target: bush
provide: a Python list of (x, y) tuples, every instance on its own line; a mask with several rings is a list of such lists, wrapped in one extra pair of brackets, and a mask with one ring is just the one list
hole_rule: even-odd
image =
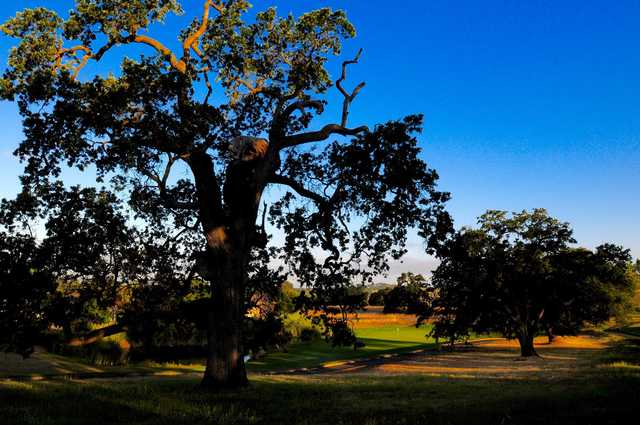
[(313, 323), (311, 319), (300, 313), (292, 313), (285, 316), (284, 321), (284, 329), (295, 339), (301, 341), (308, 341), (318, 338), (322, 333), (322, 329), (317, 325)]
[(117, 341), (104, 339), (84, 346), (71, 346), (62, 344), (58, 344), (53, 347), (55, 353), (61, 355), (80, 358), (85, 361), (94, 365), (105, 366), (114, 366), (125, 365), (129, 363), (131, 351), (131, 346), (127, 340), (123, 339)]
[(300, 333), (299, 340), (303, 342), (308, 342), (316, 340), (320, 338), (321, 334), (320, 330), (316, 327), (311, 327), (313, 328), (304, 328)]

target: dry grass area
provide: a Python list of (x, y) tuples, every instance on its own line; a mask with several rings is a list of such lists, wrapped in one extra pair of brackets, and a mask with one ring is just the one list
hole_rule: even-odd
[(586, 334), (574, 337), (557, 337), (553, 344), (548, 344), (545, 338), (537, 338), (535, 345), (540, 357), (536, 357), (524, 359), (519, 356), (519, 348), (517, 342), (498, 338), (473, 341), (473, 345), (458, 347), (452, 352), (447, 351), (418, 353), (339, 365), (331, 369), (328, 373), (335, 374), (409, 375), (443, 376), (461, 378), (486, 378), (538, 380), (543, 379), (562, 379), (589, 369), (593, 366), (593, 361), (609, 347), (623, 339), (619, 336), (601, 333), (596, 335)]
[(400, 327), (412, 326), (416, 324), (416, 315), (397, 313), (393, 313), (383, 314), (383, 306), (369, 306), (366, 311), (360, 311), (355, 314), (349, 315), (355, 329), (380, 328), (393, 326)]

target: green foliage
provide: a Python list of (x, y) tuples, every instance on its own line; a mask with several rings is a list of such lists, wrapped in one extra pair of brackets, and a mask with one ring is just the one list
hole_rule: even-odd
[(281, 284), (279, 295), (277, 299), (277, 308), (279, 312), (286, 313), (294, 313), (296, 306), (296, 298), (300, 296), (301, 291), (295, 288), (291, 282), (286, 281)]
[(248, 8), (248, 2), (236, 1), (227, 5), (227, 10), (218, 18), (212, 20), (202, 41), (203, 51), (208, 55), (228, 95), (233, 99), (237, 94), (239, 82), (250, 76), (255, 80), (268, 82), (268, 91), (285, 95), (295, 96), (302, 91), (309, 90), (316, 93), (324, 93), (333, 81), (325, 68), (329, 54), (338, 55), (341, 51), (341, 40), (355, 36), (355, 29), (348, 20), (344, 11), (333, 11), (328, 7), (303, 14), (297, 19), (292, 15), (277, 17), (275, 6), (257, 14), (254, 23), (244, 23), (241, 16)]
[(545, 210), (538, 209), (531, 212), (524, 211), (510, 216), (503, 211), (489, 211), (479, 219), (480, 229), (463, 229), (454, 236), (440, 253), (442, 262), (434, 273), (433, 282), (437, 297), (426, 315), (435, 316), (434, 336), (447, 338), (451, 341), (467, 337), (470, 331), (481, 332), (499, 332), (508, 338), (518, 337), (523, 355), (534, 355), (533, 339), (539, 332), (547, 332), (550, 336), (574, 334), (586, 323), (602, 323), (614, 315), (623, 315), (633, 294), (633, 283), (629, 278), (630, 258), (628, 250), (609, 244), (598, 247), (595, 252), (582, 249), (572, 249), (567, 245), (573, 241), (569, 225), (548, 216)]
[(432, 297), (432, 292), (430, 286), (425, 278), (419, 274), (417, 275), (410, 272), (404, 272), (397, 280), (397, 285), (390, 290), (384, 293), (384, 313), (397, 312), (404, 312), (417, 315), (430, 305)]
[(54, 12), (45, 8), (25, 9), (0, 26), (0, 31), (6, 35), (20, 39), (20, 44), (12, 48), (7, 61), (9, 68), (2, 77), (0, 88), (0, 99), (13, 100), (15, 93), (26, 92), (27, 98), (40, 98), (43, 94), (42, 90), (53, 80), (52, 70), (56, 61), (61, 41), (58, 36), (63, 20)]
[[(451, 229), (451, 219), (443, 207), (450, 195), (436, 190), (437, 174), (421, 157), (417, 136), (423, 127), (421, 114), (375, 126), (347, 127), (348, 108), (361, 86), (345, 98), (343, 119), (314, 131), (309, 129), (325, 107), (323, 96), (333, 83), (326, 65), (356, 33), (345, 12), (326, 7), (297, 16), (278, 16), (274, 7), (250, 15), (248, 1), (203, 2), (204, 12), (177, 34), (182, 46), (175, 50), (149, 31), (169, 14), (183, 11), (177, 0), (78, 0), (68, 15), (60, 17), (44, 8), (26, 10), (3, 25), (5, 33), (18, 39), (2, 78), (2, 97), (15, 100), (23, 118), (25, 136), (15, 153), (25, 162), (24, 193), (57, 193), (55, 180), (67, 166), (83, 170), (94, 166), (100, 183), (108, 180), (116, 195), (105, 194), (111, 204), (126, 198), (126, 216), (134, 218), (138, 232), (121, 225), (119, 206), (110, 213), (95, 200), (99, 193), (70, 195), (64, 200), (35, 196), (33, 207), (46, 217), (50, 202), (57, 209), (67, 201), (78, 218), (64, 217), (51, 228), (82, 229), (77, 241), (62, 245), (69, 253), (85, 247), (96, 264), (80, 271), (77, 264), (65, 267), (85, 277), (102, 268), (109, 279), (89, 279), (105, 290), (92, 298), (113, 301), (123, 277), (136, 284), (127, 289), (127, 310), (116, 310), (117, 319), (129, 322), (133, 339), (150, 345), (154, 334), (181, 320), (188, 329), (201, 321), (178, 316), (196, 277), (211, 284), (209, 311), (214, 335), (234, 334), (235, 348), (226, 343), (227, 354), (212, 351), (212, 361), (228, 361), (240, 349), (243, 316), (255, 294), (274, 296), (286, 266), (312, 293), (311, 300), (330, 300), (332, 290), (341, 298), (354, 282), (365, 283), (388, 270), (388, 260), (405, 254), (408, 228), (416, 228), (432, 251)], [(137, 60), (121, 57), (120, 67), (100, 69), (99, 75), (80, 75), (88, 63), (99, 62), (119, 45), (136, 45), (144, 50)], [(85, 238), (89, 223), (81, 209), (106, 213), (93, 221), (102, 223), (95, 245)], [(267, 219), (286, 234), (282, 246), (270, 246), (265, 226)], [(280, 199), (263, 208), (262, 195), (273, 185), (285, 186)], [(317, 149), (313, 146), (336, 135), (345, 136)], [(102, 254), (113, 261), (100, 261), (98, 246), (104, 247)], [(243, 375), (242, 364), (236, 364), (234, 374)], [(53, 234), (57, 247), (66, 238)], [(284, 267), (272, 267), (276, 258)], [(211, 370), (229, 370), (226, 365)]]
[(295, 312), (285, 315), (284, 320), (284, 327), (287, 332), (292, 335), (292, 337), (298, 340), (304, 340), (315, 339), (316, 334), (318, 336), (322, 333), (322, 328), (311, 319), (303, 314)]
[(99, 35), (104, 34), (110, 41), (123, 40), (127, 36), (134, 35), (139, 31), (146, 28), (153, 22), (162, 22), (168, 13), (183, 13), (178, 0), (76, 0), (75, 9), (72, 10), (68, 19), (64, 25), (64, 36), (69, 39), (78, 39), (86, 43), (94, 41)]
[(385, 295), (390, 291), (391, 291), (391, 288), (383, 288), (373, 292), (369, 295), (368, 302), (368, 304), (372, 306), (384, 306)]
[(44, 334), (47, 330), (49, 323), (47, 315), (50, 300), (56, 288), (54, 277), (46, 266), (46, 262), (39, 251), (35, 239), (29, 236), (10, 236), (0, 231), (0, 351), (11, 351), (19, 353), (26, 357), (32, 353), (34, 344), (41, 342)]

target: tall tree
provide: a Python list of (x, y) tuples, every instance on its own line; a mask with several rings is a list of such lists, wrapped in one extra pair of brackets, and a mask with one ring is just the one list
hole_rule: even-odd
[[(350, 106), (364, 86), (363, 82), (350, 91), (345, 88), (348, 67), (359, 60), (360, 54), (343, 64), (335, 86), (344, 97), (340, 120), (316, 130), (308, 130), (327, 102), (321, 98), (334, 84), (326, 68), (329, 56), (340, 54), (342, 41), (356, 35), (344, 12), (323, 8), (298, 16), (279, 17), (272, 7), (245, 21), (249, 7), (247, 0), (203, 1), (202, 14), (185, 27), (176, 41), (150, 35), (169, 13), (183, 13), (178, 0), (77, 0), (66, 18), (46, 8), (26, 9), (2, 25), (2, 32), (20, 41), (12, 50), (0, 86), (3, 99), (16, 100), (23, 118), (25, 136), (16, 153), (26, 164), (24, 184), (31, 187), (46, 184), (49, 178), (59, 176), (63, 164), (81, 169), (94, 165), (100, 179), (112, 178), (116, 188), (127, 189), (134, 210), (154, 224), (200, 229), (204, 249), (197, 272), (212, 286), (208, 317), (209, 350), (203, 385), (211, 387), (238, 387), (247, 383), (241, 338), (248, 280), (269, 275), (265, 268), (276, 255), (290, 267), (300, 282), (322, 291), (350, 285), (356, 277), (366, 279), (387, 270), (387, 259), (403, 256), (408, 229), (415, 227), (433, 248), (452, 225), (443, 207), (449, 195), (436, 190), (437, 174), (420, 159), (415, 135), (421, 130), (422, 116), (412, 116), (372, 128), (347, 126)], [(270, 185), (284, 188), (271, 191), (270, 223), (284, 231), (285, 239), (277, 254), (266, 250), (265, 207), (261, 214), (263, 195)], [(143, 55), (137, 61), (123, 56), (121, 67), (106, 75), (87, 65), (116, 57), (121, 45), (139, 46)], [(173, 172), (187, 168), (188, 174), (176, 179)], [(94, 74), (86, 77), (82, 71), (94, 69)]]
[(561, 335), (574, 334), (586, 323), (600, 323), (608, 319), (621, 307), (627, 304), (634, 291), (634, 282), (630, 277), (631, 265), (629, 251), (613, 245), (603, 245), (594, 252), (582, 249), (570, 249), (569, 244), (574, 242), (569, 225), (549, 216), (544, 209), (511, 214), (501, 211), (489, 211), (479, 218), (479, 229), (463, 229), (454, 235), (439, 253), (443, 261), (434, 273), (432, 282), (437, 295), (428, 314), (435, 316), (434, 334), (452, 340), (468, 336), (470, 331), (481, 332), (501, 332), (505, 337), (518, 339), (523, 357), (536, 355), (533, 340), (538, 333), (548, 331)]

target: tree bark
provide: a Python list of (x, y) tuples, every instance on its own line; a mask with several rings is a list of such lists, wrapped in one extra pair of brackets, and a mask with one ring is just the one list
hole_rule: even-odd
[(265, 179), (271, 170), (270, 165), (273, 161), (264, 161), (268, 146), (266, 141), (257, 140), (241, 149), (238, 158), (227, 166), (223, 190), (220, 191), (211, 160), (206, 154), (193, 154), (188, 161), (194, 175), (198, 194), (199, 214), (207, 244), (205, 270), (211, 285), (211, 305), (208, 314), (208, 353), (205, 373), (201, 383), (202, 387), (216, 391), (241, 388), (248, 385), (242, 343), (242, 329), (245, 318), (245, 295), (249, 261), (255, 236), (257, 215)]
[(547, 331), (548, 343), (551, 344), (552, 344), (555, 338), (555, 336), (553, 332), (553, 329), (549, 327), (548, 329), (547, 327)]
[(518, 339), (520, 346), (521, 353), (521, 357), (529, 357), (538, 356), (534, 346), (534, 337), (533, 332), (528, 331), (522, 331), (518, 337)]
[[(242, 388), (248, 384), (242, 346), (242, 328), (244, 317), (244, 296), (246, 272), (241, 259), (229, 257), (225, 264), (219, 265), (221, 269), (212, 292), (211, 308), (208, 314), (208, 329), (207, 333), (208, 345), (208, 354), (205, 372), (201, 384), (205, 388), (218, 391), (219, 390)], [(239, 257), (243, 257), (240, 253)]]

